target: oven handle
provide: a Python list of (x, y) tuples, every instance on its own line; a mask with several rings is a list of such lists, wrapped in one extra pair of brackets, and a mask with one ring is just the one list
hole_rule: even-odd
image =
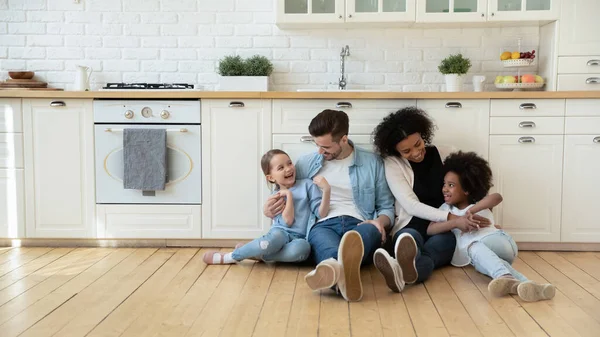
[[(186, 128), (181, 128), (177, 129), (166, 129), (166, 132), (179, 132), (184, 133), (188, 132), (188, 129)], [(119, 129), (107, 128), (103, 131), (108, 132), (122, 132), (125, 130), (123, 129)]]

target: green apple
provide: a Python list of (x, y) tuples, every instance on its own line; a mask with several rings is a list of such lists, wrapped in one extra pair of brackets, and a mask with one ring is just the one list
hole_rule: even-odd
[(497, 76), (495, 79), (494, 83), (496, 84), (500, 84), (504, 83), (504, 76)]
[(535, 83), (542, 83), (542, 84), (544, 83), (544, 79), (541, 76), (537, 75), (535, 77)]
[(509, 76), (504, 76), (504, 83), (516, 83), (516, 80), (514, 76), (507, 75)]

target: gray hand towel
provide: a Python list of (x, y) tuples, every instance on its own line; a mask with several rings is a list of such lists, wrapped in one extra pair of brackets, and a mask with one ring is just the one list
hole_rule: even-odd
[(144, 191), (157, 190), (164, 190), (167, 177), (167, 162), (166, 129), (129, 129), (125, 128), (123, 137), (124, 185), (124, 189), (146, 190)]

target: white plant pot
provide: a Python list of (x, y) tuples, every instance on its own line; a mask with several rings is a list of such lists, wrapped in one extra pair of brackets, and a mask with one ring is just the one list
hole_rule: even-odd
[(449, 92), (458, 92), (462, 91), (464, 80), (465, 75), (451, 74), (445, 74), (446, 91)]
[(269, 83), (269, 76), (219, 76), (219, 89), (217, 90), (224, 91), (268, 91)]

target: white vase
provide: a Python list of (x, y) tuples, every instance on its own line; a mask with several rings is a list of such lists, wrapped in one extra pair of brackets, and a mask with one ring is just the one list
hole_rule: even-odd
[(219, 89), (217, 90), (224, 91), (268, 91), (269, 85), (269, 76), (219, 76)]
[(449, 92), (458, 92), (462, 91), (464, 80), (464, 75), (452, 74), (445, 74), (446, 91)]

